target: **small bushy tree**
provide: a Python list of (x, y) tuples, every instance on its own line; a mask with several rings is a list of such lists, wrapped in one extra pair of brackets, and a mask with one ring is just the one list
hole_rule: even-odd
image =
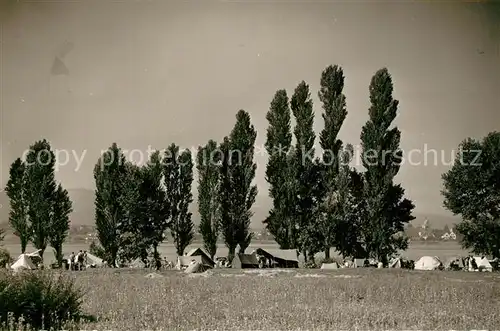
[(461, 236), (461, 243), (464, 248), (469, 249), (480, 255), (489, 255), (495, 258), (500, 258), (500, 184), (498, 180), (500, 175), (500, 132), (491, 132), (481, 140), (469, 138), (465, 140), (460, 144), (458, 153), (452, 168), (442, 176), (444, 184), (443, 194), (445, 207), (456, 215), (460, 215), (462, 219), (456, 229)]

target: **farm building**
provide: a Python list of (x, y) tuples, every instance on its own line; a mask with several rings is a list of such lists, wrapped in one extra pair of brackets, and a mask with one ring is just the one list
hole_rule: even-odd
[(237, 253), (239, 254), (235, 254), (235, 256), (233, 259), (231, 264), (234, 269), (258, 268), (259, 268), (259, 263), (257, 258), (255, 254), (241, 254)]
[(281, 268), (299, 268), (299, 262), (297, 256), (296, 250), (292, 249), (287, 250), (279, 249), (269, 249), (263, 250), (265, 249), (257, 248), (253, 253), (261, 256), (270, 261), (271, 263), (270, 267)]
[(215, 262), (211, 259), (209, 255), (206, 253), (200, 248), (195, 248), (186, 253), (185, 256), (190, 257), (197, 256), (201, 256), (202, 262), (203, 265), (212, 268), (215, 266)]

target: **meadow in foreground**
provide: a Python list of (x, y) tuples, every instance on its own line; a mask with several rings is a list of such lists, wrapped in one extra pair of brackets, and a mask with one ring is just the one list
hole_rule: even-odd
[(302, 330), (362, 329), (366, 330), (411, 329), (415, 330), (496, 329), (500, 324), (500, 276), (496, 274), (455, 272), (425, 272), (398, 270), (357, 269), (332, 271), (312, 270), (301, 270), (271, 274), (259, 274), (257, 270), (218, 270), (205, 274), (188, 275), (175, 271), (164, 272), (158, 277), (148, 278), (145, 271), (119, 270), (99, 270), (73, 273), (77, 283), (86, 290), (84, 305), (85, 312), (96, 316), (98, 321), (82, 327), (83, 329), (102, 330)]

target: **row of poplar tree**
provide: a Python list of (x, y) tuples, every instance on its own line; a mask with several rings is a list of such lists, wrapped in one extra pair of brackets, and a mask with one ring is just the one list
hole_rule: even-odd
[(40, 249), (42, 258), (45, 251), (49, 245), (53, 248), (56, 259), (61, 263), (63, 256), (63, 245), (69, 230), (69, 218), (72, 211), (72, 203), (67, 191), (61, 184), (56, 182), (55, 175), (55, 156), (46, 140), (42, 140), (34, 143), (30, 148), (24, 160), (17, 158), (10, 167), (9, 179), (5, 189), (10, 201), (9, 222), (15, 234), (20, 238), (21, 252), (25, 253), (27, 245), (31, 242), (35, 248)]
[[(296, 249), (308, 262), (313, 262), (315, 254), (324, 250), (327, 259), (332, 247), (345, 257), (374, 257), (385, 263), (390, 256), (408, 247), (408, 240), (403, 234), (404, 226), (413, 219), (414, 204), (404, 197), (404, 189), (393, 181), (402, 160), (402, 152), (399, 148), (401, 133), (392, 123), (397, 114), (398, 101), (394, 99), (392, 79), (386, 68), (379, 70), (372, 78), (369, 88), (370, 100), (369, 119), (361, 131), (363, 173), (351, 166), (354, 150), (350, 144), (345, 144), (337, 137), (347, 116), (343, 69), (337, 66), (329, 66), (322, 72), (318, 96), (322, 104), (324, 127), (318, 136), (322, 152), (315, 156), (314, 108), (308, 85), (302, 80), (289, 100), (286, 90), (278, 90), (275, 94), (266, 117), (268, 121), (266, 148), (268, 155), (266, 177), (273, 206), (264, 224), (282, 249)], [(99, 159), (94, 169), (95, 187), (95, 219), (101, 254), (113, 266), (117, 261), (146, 260), (152, 255), (157, 265), (161, 263), (158, 247), (165, 239), (165, 232), (170, 229), (178, 255), (182, 255), (194, 236), (194, 226), (189, 208), (191, 203), (194, 161), (189, 150), (182, 151), (174, 143), (162, 152), (154, 152), (145, 165), (139, 166), (127, 161), (120, 148), (115, 143)], [(254, 179), (257, 166), (254, 160), (254, 149), (257, 133), (247, 112), (240, 110), (236, 115), (236, 122), (231, 132), (219, 143), (211, 139), (197, 151), (199, 229), (206, 250), (212, 257), (216, 256), (218, 239), (222, 239), (229, 252), (230, 261), (238, 248), (243, 254), (253, 238), (250, 225), (257, 190)], [(62, 243), (68, 231), (71, 206), (67, 193), (54, 179), (54, 164), (43, 165), (31, 162), (44, 149), (51, 153), (47, 141), (41, 141), (33, 145), (25, 163), (19, 159), (13, 163), (7, 191), (11, 200), (11, 224), (20, 238), (24, 248), (30, 239), (35, 247), (43, 249), (50, 243), (62, 258)], [(296, 121), (292, 132), (292, 115)]]
[[(324, 127), (318, 136), (322, 151), (318, 157), (314, 153), (315, 133), (313, 129), (314, 112), (308, 84), (300, 82), (289, 101), (286, 90), (277, 90), (267, 116), (268, 123), (266, 147), (269, 157), (265, 176), (270, 186), (269, 192), (273, 202), (273, 207), (264, 223), (282, 249), (295, 249), (302, 254), (307, 262), (314, 262), (314, 254), (324, 251), (326, 259), (330, 257), (330, 247), (334, 249), (344, 257), (375, 258), (386, 265), (393, 254), (408, 247), (408, 239), (404, 235), (404, 226), (414, 219), (412, 212), (415, 206), (410, 200), (404, 198), (404, 188), (394, 182), (402, 161), (402, 152), (399, 148), (401, 133), (393, 123), (398, 111), (398, 100), (393, 99), (393, 81), (387, 69), (378, 70), (372, 78), (369, 87), (370, 105), (368, 122), (361, 129), (361, 160), (365, 171), (360, 172), (350, 165), (354, 155), (354, 148), (349, 144), (343, 144), (338, 135), (347, 116), (346, 98), (343, 92), (344, 86), (344, 72), (339, 66), (329, 66), (322, 72), (318, 97), (322, 104)], [(296, 144), (292, 144), (291, 114), (295, 119), (294, 135)]]

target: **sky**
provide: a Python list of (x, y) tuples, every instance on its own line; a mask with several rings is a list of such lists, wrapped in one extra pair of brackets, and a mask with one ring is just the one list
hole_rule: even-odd
[[(70, 159), (57, 170), (57, 177), (67, 189), (93, 189), (93, 168), (101, 152), (114, 142), (127, 151), (136, 150), (147, 156), (148, 147), (162, 149), (173, 143), (193, 150), (210, 139), (221, 141), (234, 125), (236, 112), (240, 109), (248, 111), (258, 132), (256, 161), (258, 165), (256, 180), (259, 190), (257, 205), (269, 206), (268, 189), (264, 176), (267, 156), (263, 152), (267, 123), (265, 117), (274, 94), (279, 89), (286, 89), (290, 97), (300, 81), (305, 80), (310, 86), (316, 114), (315, 125), (317, 132), (322, 129), (321, 106), (317, 97), (321, 72), (327, 65), (336, 64), (344, 69), (348, 115), (340, 133), (341, 139), (358, 147), (361, 128), (368, 118), (369, 99), (368, 88), (372, 75), (380, 68), (387, 67), (395, 83), (394, 97), (401, 102), (395, 123), (402, 132), (402, 149), (413, 157), (402, 168), (397, 179), (405, 187), (407, 196), (415, 201), (417, 212), (449, 215), (442, 207), (441, 174), (447, 170), (461, 140), (470, 136), (479, 138), (498, 128), (500, 116), (500, 59), (498, 49), (498, 35), (492, 34), (492, 24), (479, 9), (470, 4), (447, 2), (424, 3), (400, 1), (329, 2), (255, 1), (157, 1), (153, 0), (93, 1), (25, 1), (0, 3), (1, 35), (1, 185), (6, 184), (10, 164), (37, 139), (47, 138), (54, 149), (68, 152)], [(74, 45), (62, 58), (69, 75), (50, 75), (55, 56), (61, 55), (66, 40)], [(410, 150), (428, 151), (427, 158)], [(134, 152), (134, 160), (139, 161), (141, 153)]]

